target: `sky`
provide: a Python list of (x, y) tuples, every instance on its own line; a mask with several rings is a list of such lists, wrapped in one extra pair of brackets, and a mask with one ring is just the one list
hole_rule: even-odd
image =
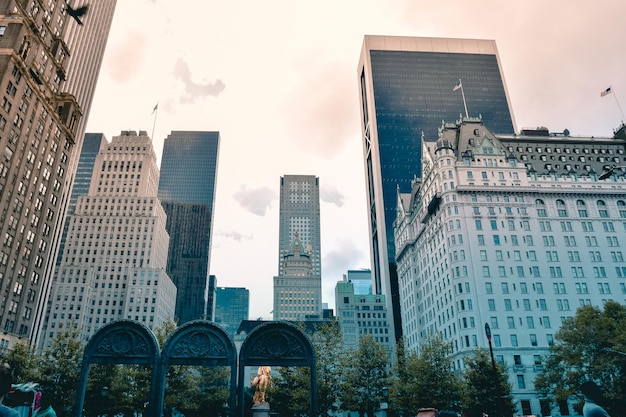
[[(278, 273), (279, 181), (284, 174), (318, 175), (321, 191), (322, 300), (334, 309), (334, 289), (348, 269), (370, 268), (366, 198), (360, 123), (357, 66), (364, 35), (380, 35), (491, 39), (496, 41), (517, 128), (545, 126), (557, 133), (567, 128), (573, 135), (609, 137), (624, 119), (622, 109), (626, 104), (626, 31), (623, 27), (626, 5), (622, 0), (526, 0), (517, 2), (497, 0), (405, 0), (315, 0), (218, 1), (118, 0), (110, 35), (86, 131), (104, 133), (109, 140), (124, 130), (148, 131), (160, 161), (164, 139), (172, 130), (218, 130), (221, 136), (210, 269), (220, 287), (244, 287), (250, 290), (250, 319), (271, 319), (273, 306), (273, 277)], [(614, 93), (600, 98), (600, 92), (610, 87)]]

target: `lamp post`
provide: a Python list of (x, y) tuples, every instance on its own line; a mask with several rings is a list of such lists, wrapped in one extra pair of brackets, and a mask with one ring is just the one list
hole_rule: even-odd
[(490, 327), (488, 323), (485, 323), (485, 332), (488, 342), (492, 365), (494, 382), (495, 386), (496, 398), (498, 413), (498, 417), (502, 417), (502, 402), (500, 390), (499, 379), (493, 352), (492, 340), (492, 336)]
[(102, 403), (101, 410), (99, 410), (103, 413), (100, 415), (104, 416), (107, 415), (105, 408), (106, 408), (107, 404), (108, 391), (108, 387), (104, 386), (101, 390), (100, 394), (101, 400), (101, 405)]

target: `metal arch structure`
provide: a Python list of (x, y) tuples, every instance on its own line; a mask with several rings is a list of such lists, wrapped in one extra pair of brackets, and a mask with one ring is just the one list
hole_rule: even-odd
[(156, 397), (157, 405), (157, 410), (163, 410), (167, 367), (171, 365), (186, 365), (207, 367), (224, 366), (230, 367), (230, 384), (229, 409), (231, 417), (235, 417), (236, 408), (237, 370), (237, 350), (230, 336), (220, 326), (205, 320), (194, 320), (186, 323), (176, 329), (168, 338), (163, 346), (159, 368), (159, 384)]
[(317, 416), (317, 391), (316, 358), (313, 346), (307, 335), (293, 324), (283, 321), (274, 321), (264, 323), (253, 329), (244, 341), (240, 349), (239, 360), (239, 383), (238, 392), (240, 417), (244, 416), (244, 372), (246, 366), (306, 366), (310, 368), (310, 397), (309, 416)]
[(140, 322), (129, 320), (119, 320), (103, 326), (89, 339), (84, 351), (76, 402), (75, 417), (81, 417), (83, 408), (89, 369), (89, 364), (132, 364), (152, 366), (152, 379), (148, 410), (148, 416), (158, 416), (156, 405), (157, 403), (155, 396), (159, 372), (160, 350), (158, 342), (151, 330)]

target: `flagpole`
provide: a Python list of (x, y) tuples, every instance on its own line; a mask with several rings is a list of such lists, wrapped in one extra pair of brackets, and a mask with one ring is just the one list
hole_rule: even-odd
[(151, 137), (154, 142), (154, 134), (156, 122), (157, 117), (158, 113), (158, 102), (154, 109), (154, 115), (153, 128)]
[(460, 86), (462, 94), (463, 101), (466, 117), (467, 118), (469, 118), (468, 113), (466, 102), (466, 99), (464, 93), (463, 85), (461, 81), (461, 79), (459, 79)]
[(617, 98), (617, 94), (614, 91), (612, 87), (611, 86), (611, 90), (615, 99), (617, 105), (621, 115), (622, 119), (622, 123), (624, 123), (624, 114), (620, 105)]

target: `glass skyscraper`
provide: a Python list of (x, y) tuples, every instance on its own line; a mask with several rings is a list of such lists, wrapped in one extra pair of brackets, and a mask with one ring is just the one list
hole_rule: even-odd
[(159, 185), (159, 197), (167, 214), (167, 230), (170, 236), (170, 243), (168, 255), (167, 272), (177, 286), (176, 315), (179, 324), (192, 320), (204, 318), (213, 320), (214, 298), (209, 296), (216, 291), (210, 285), (209, 272), (211, 239), (220, 137), (218, 132), (192, 131), (172, 131), (165, 140), (164, 144)]
[[(464, 94), (469, 117), (481, 116), (487, 126), (497, 133), (514, 133), (515, 126), (496, 47), (495, 41), (485, 40), (377, 36), (365, 36), (358, 68), (364, 157), (370, 233), (370, 253), (372, 261), (372, 274), (375, 293), (387, 295), (388, 309), (394, 312), (396, 337), (401, 334), (395, 265), (395, 253), (393, 229), (397, 205), (397, 192), (410, 192), (412, 179), (420, 176), (422, 137), (429, 141), (436, 141), (442, 122), (454, 122), (465, 115)], [(460, 79), (464, 90), (452, 91)]]
[(225, 287), (218, 287), (216, 291), (215, 323), (221, 325), (233, 339), (242, 321), (249, 319), (249, 290), (245, 288)]

